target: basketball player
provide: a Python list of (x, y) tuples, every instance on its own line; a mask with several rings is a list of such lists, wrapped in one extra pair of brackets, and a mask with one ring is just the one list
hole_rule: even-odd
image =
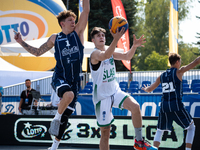
[(90, 9), (89, 4), (89, 0), (83, 0), (83, 10), (77, 23), (75, 25), (76, 16), (73, 12), (68, 10), (62, 12), (57, 16), (58, 22), (63, 31), (57, 34), (52, 34), (50, 38), (39, 48), (32, 47), (22, 40), (20, 32), (15, 35), (15, 40), (29, 52), (35, 56), (39, 56), (43, 54), (49, 50), (54, 46), (55, 50), (55, 54), (56, 64), (54, 73), (52, 79), (52, 86), (58, 95), (58, 96), (62, 98), (58, 107), (58, 111), (50, 125), (49, 132), (51, 135), (55, 135), (56, 137), (50, 149), (51, 150), (56, 150), (58, 146), (66, 127), (67, 121), (68, 123), (68, 118), (72, 113), (74, 111), (80, 86), (80, 81), (81, 77), (80, 76), (82, 69), (83, 50), (83, 46), (84, 40), (83, 35), (88, 19)]
[(195, 132), (195, 126), (191, 116), (185, 108), (183, 103), (182, 102), (182, 97), (183, 93), (182, 88), (182, 77), (185, 72), (193, 68), (197, 65), (200, 64), (200, 57), (196, 58), (194, 61), (187, 65), (180, 68), (181, 64), (181, 56), (175, 53), (171, 53), (169, 56), (169, 61), (171, 65), (171, 68), (166, 70), (164, 73), (162, 73), (152, 85), (143, 88), (144, 91), (149, 92), (153, 91), (160, 83), (162, 84), (162, 88), (163, 94), (161, 101), (161, 105), (159, 115), (157, 129), (156, 134), (154, 138), (154, 146), (159, 147), (161, 139), (162, 136), (164, 131), (172, 131), (172, 125), (173, 121), (174, 121), (184, 129), (187, 130), (187, 135), (185, 140), (186, 146), (186, 150), (191, 150), (192, 145)]
[(146, 42), (142, 35), (138, 40), (133, 34), (134, 40), (133, 45), (129, 51), (125, 53), (121, 53), (115, 52), (115, 48), (120, 38), (124, 33), (125, 29), (124, 28), (119, 32), (118, 30), (115, 34), (111, 32), (112, 36), (113, 36), (113, 40), (111, 44), (107, 50), (105, 47), (105, 43), (106, 39), (105, 36), (106, 32), (105, 29), (98, 27), (94, 27), (91, 33), (91, 38), (93, 43), (94, 41), (95, 48), (90, 57), (90, 63), (91, 73), (93, 81), (93, 101), (95, 106), (95, 110), (97, 121), (98, 126), (100, 127), (101, 133), (100, 145), (99, 146), (100, 150), (109, 150), (109, 145), (110, 129), (111, 125), (114, 120), (112, 113), (112, 107), (116, 107), (122, 109), (126, 109), (132, 112), (132, 122), (135, 128), (135, 132), (136, 138), (134, 148), (142, 150), (154, 150), (158, 149), (151, 146), (143, 140), (142, 135), (142, 119), (139, 105), (135, 99), (126, 93), (121, 90), (118, 83), (115, 78), (116, 71), (115, 66), (114, 59), (119, 60), (130, 60), (133, 56), (135, 52), (137, 47), (141, 46), (144, 47), (142, 44)]

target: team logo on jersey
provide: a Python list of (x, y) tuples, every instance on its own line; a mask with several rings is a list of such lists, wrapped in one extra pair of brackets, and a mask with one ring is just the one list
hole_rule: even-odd
[(114, 60), (112, 56), (109, 60), (111, 65), (114, 65)]
[(111, 68), (107, 70), (105, 68), (104, 72), (103, 77), (103, 82), (110, 82), (114, 80), (115, 78), (115, 68), (113, 68), (115, 67)]
[(62, 51), (62, 56), (65, 56), (73, 54), (78, 52), (79, 50), (80, 49), (76, 46), (74, 46), (70, 49), (64, 48)]

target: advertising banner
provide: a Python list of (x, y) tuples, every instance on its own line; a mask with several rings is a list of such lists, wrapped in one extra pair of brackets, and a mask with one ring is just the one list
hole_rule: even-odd
[(178, 0), (170, 0), (170, 11), (169, 26), (169, 53), (178, 53)]
[[(6, 115), (8, 116), (1, 116), (0, 115), (1, 119), (7, 117), (6, 121), (1, 126), (8, 122), (9, 122), (9, 118), (11, 119), (10, 124), (12, 127), (9, 132), (3, 131), (7, 133), (5, 137), (0, 139), (0, 144), (5, 141), (5, 145), (8, 141), (6, 139), (10, 136), (9, 142), (15, 144), (19, 143), (24, 145), (28, 145), (39, 144), (37, 145), (52, 143), (52, 141), (55, 137), (50, 135), (48, 132), (48, 129), (52, 120), (49, 116), (40, 116), (36, 117), (24, 116)], [(100, 140), (101, 132), (100, 134), (100, 129), (97, 125), (95, 116), (74, 116), (69, 118), (69, 122), (64, 133), (62, 137), (61, 144), (80, 145), (98, 145)], [(133, 128), (131, 117), (127, 117), (115, 117), (115, 120), (111, 126), (110, 137), (109, 142), (111, 146), (116, 146), (127, 147), (131, 148), (133, 146), (135, 137), (134, 126)], [(174, 129), (172, 132), (165, 132), (162, 139), (161, 143), (160, 148), (168, 149), (173, 148), (177, 149), (182, 146), (184, 142), (184, 138), (183, 129), (175, 123), (173, 123)], [(144, 139), (152, 143), (156, 132), (157, 124), (157, 117), (143, 117), (143, 130), (142, 134)]]
[[(42, 44), (48, 40), (46, 38), (50, 37), (53, 33), (57, 33), (61, 31), (61, 29), (59, 25), (56, 16), (62, 11), (66, 9), (62, 1), (63, 0), (8, 0), (2, 0), (0, 6), (0, 45), (9, 47), (16, 43), (14, 39), (14, 34), (13, 30), (20, 32), (23, 40), (25, 41), (42, 40), (46, 40)], [(46, 71), (50, 70), (55, 67), (56, 62), (53, 54), (48, 52), (39, 57), (33, 55), (28, 53), (24, 54), (19, 51), (17, 51), (16, 47), (13, 47), (17, 52), (13, 53), (9, 52), (3, 52), (2, 54), (0, 49), (0, 57), (7, 62), (11, 64), (24, 70), (33, 71)], [(37, 41), (33, 46), (38, 48), (42, 45)]]
[[(161, 94), (155, 94), (149, 95), (144, 94), (142, 95), (132, 95), (133, 98), (140, 104), (140, 108), (142, 116), (149, 116), (153, 117), (158, 116), (160, 108), (161, 98)], [(92, 99), (92, 95), (81, 95), (81, 93), (78, 97), (78, 101), (74, 112), (73, 115), (95, 115), (94, 105)], [(200, 95), (198, 94), (190, 94), (186, 95), (183, 95), (183, 100), (182, 100), (185, 106), (185, 107), (191, 115), (192, 117), (196, 117), (200, 118), (200, 101), (199, 103)], [(19, 114), (18, 107), (20, 99), (19, 96), (7, 96), (2, 98), (2, 112), (6, 112), (16, 114)], [(117, 108), (112, 108), (112, 111), (113, 115), (118, 116), (131, 116), (131, 112), (125, 109), (123, 110)], [(50, 96), (42, 96), (43, 99), (45, 99), (45, 103), (41, 105), (47, 106), (46, 105), (50, 102)]]
[(51, 33), (56, 33), (61, 31), (61, 29), (57, 21), (56, 15), (57, 15), (62, 11), (66, 9), (64, 5), (61, 0), (48, 0), (48, 2), (45, 0), (39, 0), (41, 1), (35, 0), (5, 0), (1, 2), (0, 9), (0, 45), (15, 43), (13, 30), (14, 30), (21, 33), (24, 40), (31, 40), (38, 39), (46, 37), (50, 37)]
[[(122, 3), (121, 0), (111, 0), (111, 1), (113, 12), (114, 17), (116, 16), (120, 16), (125, 18), (126, 19), (127, 19), (125, 11)], [(124, 49), (124, 53), (125, 52), (129, 51), (130, 47), (129, 40), (129, 32), (128, 29), (125, 33), (120, 39), (117, 45), (118, 48), (120, 48)], [(127, 60), (122, 60), (122, 62), (127, 69), (130, 70), (131, 70), (131, 61)]]

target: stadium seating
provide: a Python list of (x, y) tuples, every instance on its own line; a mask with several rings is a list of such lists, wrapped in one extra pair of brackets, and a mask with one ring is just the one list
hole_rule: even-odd
[(131, 81), (130, 84), (129, 88), (135, 88), (135, 87), (139, 88), (139, 82), (137, 81)]
[(157, 87), (154, 91), (153, 89), (153, 93), (162, 93), (162, 87)]
[(132, 88), (139, 88), (139, 85), (137, 84), (130, 84), (129, 89)]
[(195, 87), (194, 89), (193, 87), (193, 92), (200, 92), (200, 87)]
[(193, 93), (194, 92), (200, 92), (200, 83), (194, 83), (191, 89)]
[(140, 89), (140, 93), (148, 93), (144, 91), (145, 90)]
[(92, 93), (92, 92), (91, 88), (85, 88), (79, 93)]
[(86, 86), (87, 85), (92, 85), (93, 87), (93, 82), (87, 82)]
[(188, 81), (183, 79), (182, 82), (182, 84), (188, 84)]
[(141, 85), (141, 88), (145, 86), (143, 85), (148, 86), (146, 85), (150, 86), (151, 85), (151, 81), (143, 81)]
[(188, 87), (184, 86), (186, 87), (183, 87), (183, 92), (191, 92), (191, 90), (188, 85)]
[(92, 91), (92, 85), (87, 85), (83, 88), (85, 89), (86, 88), (90, 88)]
[(193, 79), (191, 85), (191, 89), (193, 89), (193, 85), (199, 83), (200, 83), (200, 79)]
[(128, 82), (124, 81), (121, 81), (119, 84), (119, 85), (121, 89), (121, 90), (126, 92), (128, 87)]
[(122, 91), (126, 92), (128, 90), (126, 88), (122, 87), (120, 87)]
[(84, 87), (85, 88), (81, 90), (81, 92), (79, 90), (79, 93), (88, 93), (92, 93), (93, 90), (92, 85), (87, 85)]
[(129, 93), (138, 93), (138, 88), (130, 88), (126, 91)]

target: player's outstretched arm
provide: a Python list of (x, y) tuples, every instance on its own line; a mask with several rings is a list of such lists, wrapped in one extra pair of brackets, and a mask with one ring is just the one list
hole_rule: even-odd
[(80, 34), (84, 34), (83, 33), (86, 27), (87, 23), (90, 10), (90, 0), (83, 0), (83, 10), (78, 21), (76, 25), (75, 30), (80, 37)]
[[(91, 62), (94, 62), (94, 61), (97, 62), (102, 61), (108, 59), (112, 56), (114, 52), (118, 42), (122, 35), (124, 34), (125, 29), (124, 27), (119, 31), (117, 28), (117, 32), (115, 34), (110, 30), (111, 33), (113, 37), (113, 41), (112, 42), (108, 48), (107, 50), (103, 51), (98, 50), (94, 51), (91, 55)], [(96, 63), (92, 63), (94, 64)]]
[(19, 32), (15, 34), (14, 39), (25, 49), (30, 53), (36, 56), (39, 56), (43, 54), (49, 50), (54, 46), (54, 42), (52, 41), (55, 41), (55, 36), (57, 35), (53, 35), (46, 41), (48, 42), (46, 42), (38, 48), (36, 48), (32, 46), (31, 46), (22, 40), (21, 35)]
[(133, 35), (134, 40), (133, 43), (133, 44), (130, 50), (125, 53), (120, 53), (116, 52), (112, 55), (114, 55), (114, 59), (119, 60), (128, 60), (132, 59), (133, 55), (134, 55), (137, 48), (138, 47), (144, 47), (144, 45), (142, 45), (146, 42), (143, 34), (139, 39), (136, 39), (135, 35)]
[(141, 89), (144, 90), (146, 92), (150, 92), (157, 88), (159, 86), (160, 82), (160, 76), (159, 76), (154, 83), (149, 86), (148, 86), (143, 85), (145, 86)]
[(187, 65), (182, 67), (178, 70), (178, 73), (182, 73), (181, 74), (185, 73), (185, 72), (190, 70), (191, 69), (192, 69), (199, 64), (200, 64), (200, 56), (198, 57), (194, 60), (194, 61)]

